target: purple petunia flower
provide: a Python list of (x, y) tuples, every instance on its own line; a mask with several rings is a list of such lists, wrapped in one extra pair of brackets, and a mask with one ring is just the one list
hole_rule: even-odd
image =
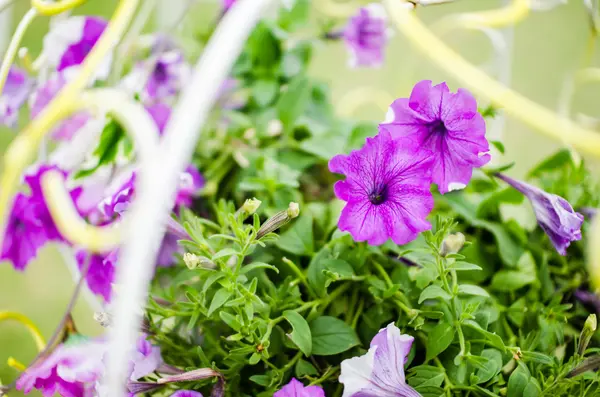
[(172, 397), (203, 397), (203, 395), (199, 392), (188, 390), (179, 390), (169, 396)]
[(194, 197), (198, 196), (199, 192), (205, 186), (205, 180), (195, 166), (189, 165), (186, 169), (180, 176), (179, 186), (176, 201), (176, 206), (179, 207), (184, 206), (189, 208), (192, 204)]
[(346, 175), (346, 180), (336, 182), (334, 189), (336, 196), (347, 203), (342, 212), (338, 225), (340, 230), (349, 232), (356, 241), (367, 241), (372, 245), (381, 245), (390, 238), (397, 244), (404, 244), (415, 239), (420, 232), (431, 229), (431, 224), (425, 219), (435, 205), (430, 190), (430, 172), (433, 160), (431, 153), (417, 148), (412, 142), (393, 140), (388, 132), (383, 130), (375, 138), (368, 138), (363, 148), (348, 155), (337, 155), (329, 161), (329, 169), (333, 172)]
[[(90, 52), (102, 34), (108, 23), (102, 18), (87, 16), (73, 16), (60, 21), (52, 26), (48, 34), (44, 37), (42, 53), (49, 65), (57, 71), (69, 74), (73, 68), (82, 64), (86, 57)], [(98, 69), (96, 78), (103, 79), (107, 77), (110, 71), (111, 63), (111, 57), (107, 56), (103, 61)]]
[[(53, 99), (67, 82), (62, 74), (57, 74), (36, 89), (32, 96), (31, 107), (31, 118), (35, 119), (41, 112)], [(53, 137), (59, 140), (72, 140), (76, 133), (86, 125), (92, 118), (88, 112), (84, 111), (76, 113), (58, 125), (54, 130)]]
[(21, 374), (16, 383), (16, 389), (28, 393), (34, 388), (42, 392), (43, 397), (51, 397), (57, 394), (64, 397), (82, 397), (90, 394), (94, 384), (101, 376), (104, 368), (102, 360), (105, 350), (105, 342), (99, 341), (87, 341), (75, 344), (61, 344), (49, 355), (41, 359)]
[(369, 67), (378, 67), (383, 64), (385, 47), (388, 41), (387, 16), (384, 8), (381, 4), (373, 3), (359, 9), (358, 14), (350, 19), (342, 34), (347, 47), (351, 54), (350, 63), (352, 67), (362, 66)]
[(172, 50), (163, 53), (159, 56), (147, 81), (145, 88), (145, 92), (149, 99), (160, 100), (174, 96), (180, 91), (189, 79), (191, 71), (191, 67), (185, 60), (183, 53), (179, 50)]
[(43, 204), (29, 196), (22, 193), (17, 193), (7, 225), (4, 236), (1, 259), (12, 261), (13, 267), (17, 270), (24, 270), (26, 266), (32, 259), (36, 257), (38, 250), (50, 239), (48, 231), (48, 225), (55, 226), (44, 209)]
[(18, 120), (18, 113), (20, 108), (26, 101), (33, 85), (32, 81), (27, 75), (25, 71), (13, 66), (9, 70), (5, 84), (0, 94), (0, 124), (10, 127), (14, 127)]
[(581, 240), (581, 228), (584, 221), (584, 215), (574, 211), (571, 205), (563, 197), (548, 193), (532, 185), (514, 179), (502, 174), (495, 175), (526, 196), (532, 205), (539, 225), (548, 236), (556, 249), (561, 255), (566, 255), (566, 250), (572, 241)]
[(368, 352), (362, 356), (344, 360), (341, 364), (341, 374), (338, 381), (344, 385), (343, 397), (369, 397), (373, 396), (388, 397), (420, 397), (420, 394), (407, 384), (405, 380), (404, 367), (414, 339), (412, 336), (401, 334), (399, 329), (392, 322), (372, 339)]
[(311, 386), (305, 387), (301, 382), (294, 378), (290, 382), (274, 394), (273, 397), (325, 397), (324, 390), (319, 386)]
[(117, 257), (118, 251), (114, 250), (107, 254), (90, 254), (84, 250), (80, 250), (75, 255), (80, 271), (90, 260), (89, 268), (86, 277), (86, 282), (89, 288), (94, 294), (102, 296), (105, 302), (110, 302), (112, 297), (112, 286), (115, 276), (115, 266), (117, 262)]
[(437, 184), (439, 191), (443, 194), (449, 191), (465, 187), (471, 178), (473, 168), (481, 167), (490, 161), (489, 145), (485, 137), (486, 130), (485, 121), (478, 112), (476, 100), (467, 90), (461, 89), (452, 94), (445, 83), (431, 87), (431, 81), (421, 81), (415, 85), (410, 97), (398, 99), (391, 105), (386, 122), (379, 124), (381, 128), (390, 132), (393, 138), (406, 137), (416, 142), (421, 148), (433, 152), (434, 160), (432, 175), (432, 182)]
[(138, 339), (136, 352), (135, 350), (132, 360), (132, 364), (133, 368), (130, 377), (130, 381), (135, 381), (154, 372), (160, 367), (163, 362), (160, 349), (158, 346), (153, 345), (147, 340), (145, 336), (143, 336)]
[(147, 112), (149, 113), (158, 128), (160, 134), (162, 134), (169, 119), (171, 114), (171, 108), (167, 105), (161, 102), (157, 102), (152, 104), (145, 107)]

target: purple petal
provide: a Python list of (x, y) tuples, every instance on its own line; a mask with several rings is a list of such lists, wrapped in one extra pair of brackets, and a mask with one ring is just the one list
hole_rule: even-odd
[(278, 391), (274, 393), (273, 397), (325, 397), (324, 390), (319, 386), (313, 386), (305, 387), (301, 382), (294, 378), (292, 380)]
[(350, 19), (343, 33), (343, 37), (347, 47), (351, 54), (350, 66), (378, 67), (382, 65), (384, 58), (384, 51), (388, 41), (385, 9), (379, 4), (374, 3), (360, 9), (358, 14)]
[(172, 394), (171, 393), (171, 397), (202, 397), (204, 396), (200, 393), (195, 391), (187, 390), (179, 390)]
[(32, 81), (27, 75), (25, 71), (13, 66), (9, 70), (5, 84), (0, 94), (0, 123), (9, 127), (15, 127), (18, 120), (18, 114), (21, 107), (26, 101), (33, 85)]

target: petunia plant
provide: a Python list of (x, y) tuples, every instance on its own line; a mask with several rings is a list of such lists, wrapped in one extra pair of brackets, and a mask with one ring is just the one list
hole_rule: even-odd
[[(26, 50), (14, 61), (23, 31), (19, 28), (0, 68), (0, 123), (16, 131), (0, 182), (0, 216), (3, 264), (22, 272), (47, 244), (58, 244), (77, 281), (67, 308), (49, 340), (22, 314), (0, 311), (0, 320), (18, 320), (30, 331), (40, 352), (30, 363), (21, 357), (7, 358), (12, 371), (0, 388), (0, 395), (13, 391), (70, 397), (132, 395), (187, 397), (459, 397), (600, 396), (600, 347), (596, 316), (600, 307), (595, 252), (594, 219), (600, 199), (597, 180), (575, 149), (600, 154), (595, 133), (535, 105), (468, 63), (430, 32), (415, 15), (416, 9), (450, 0), (395, 0), (344, 6), (327, 1), (287, 0), (276, 6), (267, 0), (220, 1), (208, 25), (197, 26), (191, 2), (176, 29), (139, 33), (156, 2), (122, 0), (112, 19), (68, 13), (82, 0), (33, 1), (21, 29), (37, 17), (53, 16), (39, 57), (32, 62)], [(412, 81), (412, 92), (395, 92), (373, 123), (341, 117), (328, 85), (312, 77), (310, 61), (339, 39), (345, 45), (351, 68), (377, 68), (387, 62), (393, 25), (411, 41), (431, 44), (433, 62), (445, 54), (449, 69), (465, 86), (450, 87), (445, 81)], [(504, 144), (490, 139), (489, 126), (505, 114), (516, 116), (549, 135), (571, 128), (586, 144), (563, 137), (568, 146), (539, 163), (523, 178), (517, 178), (512, 164), (503, 164)], [(446, 19), (449, 28), (486, 29), (504, 26), (541, 6), (515, 0), (505, 8)], [(105, 333), (94, 337), (82, 334), (71, 316), (73, 304), (85, 295)], [(313, 5), (333, 17), (311, 25)], [(272, 5), (269, 18), (260, 13)]]

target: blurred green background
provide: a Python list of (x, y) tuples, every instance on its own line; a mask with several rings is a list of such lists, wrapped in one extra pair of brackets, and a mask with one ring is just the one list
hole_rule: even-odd
[[(511, 64), (511, 86), (522, 94), (551, 109), (558, 109), (564, 80), (581, 66), (586, 52), (589, 30), (588, 17), (581, 1), (571, 1), (569, 5), (559, 7), (551, 11), (534, 13), (514, 28), (514, 43), (511, 58), (503, 60)], [(353, 70), (346, 67), (347, 55), (342, 43), (327, 43), (317, 49), (312, 67), (312, 74), (329, 83), (336, 103), (351, 89), (361, 86), (373, 86), (384, 90), (394, 97), (407, 96), (413, 84), (422, 79), (430, 79), (436, 82), (447, 80), (453, 90), (459, 86), (444, 71), (437, 68), (412, 49), (397, 32), (388, 48), (387, 61), (382, 69)], [(55, 247), (46, 247), (24, 273), (15, 272), (10, 264), (0, 263), (0, 309), (24, 313), (38, 325), (45, 336), (49, 337), (60, 320), (74, 286), (71, 276)], [(517, 161), (517, 166), (512, 172), (518, 176), (546, 155), (560, 147), (559, 143), (548, 139), (531, 130), (516, 120), (509, 119), (504, 123), (495, 120), (488, 128), (493, 135), (501, 134), (506, 147), (506, 157), (495, 161)], [(36, 354), (34, 343), (22, 326), (11, 322), (0, 323), (0, 379), (6, 383), (12, 381), (18, 373), (5, 364), (8, 357), (13, 356), (23, 363), (29, 362)], [(489, 58), (491, 51), (487, 39), (479, 32), (455, 32), (444, 37), (449, 43), (472, 62), (479, 64)], [(458, 0), (453, 4), (422, 9), (417, 14), (430, 24), (445, 14), (499, 7), (504, 0)], [(600, 97), (595, 86), (589, 86), (577, 93), (574, 103), (575, 113), (582, 112), (592, 116), (599, 115), (596, 105)], [(74, 313), (76, 323), (80, 331), (95, 336), (102, 331), (92, 318), (92, 311), (81, 298)], [(40, 16), (27, 32), (23, 45), (29, 48), (34, 57), (39, 51), (48, 25), (48, 19)], [(76, 11), (109, 17), (117, 0), (90, 0)], [(217, 3), (195, 4), (187, 16), (205, 22), (216, 14)], [(382, 120), (386, 110), (367, 104), (356, 111), (355, 118)], [(14, 26), (27, 9), (28, 0), (16, 0), (15, 6), (10, 10)], [(16, 132), (0, 128), (0, 148), (6, 147)], [(162, 13), (188, 0), (160, 0)], [(323, 19), (316, 11), (314, 20)]]

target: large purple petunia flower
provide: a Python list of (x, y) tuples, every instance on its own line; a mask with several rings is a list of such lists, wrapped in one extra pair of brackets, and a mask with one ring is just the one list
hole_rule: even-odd
[(319, 386), (311, 386), (305, 387), (301, 382), (294, 378), (290, 382), (274, 394), (273, 397), (325, 397), (325, 394), (323, 388)]
[[(43, 43), (43, 55), (50, 66), (59, 72), (66, 72), (83, 63), (85, 59), (102, 34), (108, 23), (102, 18), (87, 16), (73, 16), (60, 21), (52, 26), (49, 32), (45, 37)], [(105, 58), (99, 67), (96, 77), (100, 79), (106, 78), (110, 72), (111, 62), (111, 56)]]
[(22, 105), (26, 102), (33, 85), (32, 81), (23, 70), (12, 66), (9, 70), (5, 84), (0, 94), (0, 124), (10, 127), (14, 127), (18, 120), (18, 112)]
[(176, 207), (182, 207), (180, 206), (191, 207), (194, 197), (197, 197), (200, 191), (205, 185), (205, 180), (195, 166), (189, 165), (186, 169), (180, 176), (179, 186), (176, 201)]
[(383, 64), (385, 47), (388, 41), (387, 16), (384, 8), (381, 4), (373, 3), (359, 9), (358, 14), (350, 19), (342, 34), (342, 36), (351, 55), (350, 64), (353, 67), (361, 66), (370, 67), (378, 67)]
[(410, 97), (398, 99), (391, 105), (386, 122), (379, 125), (395, 138), (406, 137), (416, 142), (421, 148), (433, 152), (434, 160), (432, 176), (432, 182), (437, 184), (439, 191), (443, 194), (455, 189), (463, 188), (470, 181), (473, 169), (484, 165), (490, 161), (489, 145), (485, 137), (486, 129), (484, 118), (478, 113), (476, 100), (467, 90), (461, 89), (452, 94), (445, 83), (431, 87), (431, 81), (421, 81), (415, 85)]
[(562, 255), (566, 255), (566, 251), (572, 241), (581, 240), (581, 228), (584, 221), (584, 215), (574, 211), (571, 205), (563, 197), (548, 193), (534, 186), (521, 181), (515, 180), (503, 174), (497, 174), (497, 177), (501, 179), (526, 196), (532, 204), (538, 223), (547, 235), (558, 252)]
[(32, 259), (36, 257), (38, 250), (50, 240), (48, 228), (53, 229), (54, 225), (45, 210), (43, 204), (29, 196), (19, 192), (16, 196), (7, 225), (4, 237), (2, 252), (0, 258), (12, 262), (14, 268), (18, 270), (24, 270), (26, 266)]
[(337, 155), (329, 161), (329, 169), (333, 172), (346, 175), (346, 180), (336, 182), (334, 189), (336, 196), (347, 203), (342, 212), (338, 225), (341, 230), (350, 232), (356, 241), (367, 241), (372, 245), (381, 245), (390, 238), (397, 244), (404, 244), (416, 238), (419, 233), (432, 227), (425, 219), (435, 205), (430, 190), (430, 171), (433, 159), (430, 152), (419, 150), (412, 142), (393, 140), (388, 132), (383, 130), (375, 138), (368, 138), (363, 148), (348, 155)]
[(107, 254), (90, 254), (84, 250), (80, 250), (75, 255), (80, 271), (90, 261), (88, 271), (86, 277), (86, 282), (89, 288), (94, 294), (102, 296), (106, 302), (110, 302), (112, 297), (112, 286), (115, 276), (115, 266), (117, 262), (117, 257), (118, 251), (115, 250)]
[(106, 349), (103, 341), (87, 341), (75, 344), (66, 344), (60, 345), (49, 355), (41, 359), (35, 364), (22, 373), (16, 383), (16, 389), (28, 393), (34, 388), (42, 392), (43, 397), (51, 397), (57, 394), (64, 397), (82, 397), (91, 394), (94, 382), (100, 379), (104, 368), (102, 359)]
[[(33, 94), (31, 104), (31, 119), (36, 118), (41, 112), (53, 99), (63, 87), (66, 83), (65, 77), (61, 74), (57, 74), (36, 89)], [(59, 140), (71, 140), (79, 130), (83, 128), (87, 123), (91, 121), (91, 117), (88, 112), (82, 111), (75, 114), (60, 123), (54, 130), (53, 137)]]
[(404, 366), (414, 340), (412, 336), (401, 334), (399, 329), (392, 323), (377, 334), (372, 340), (367, 354), (342, 361), (339, 382), (344, 384), (343, 397), (420, 397), (420, 394), (407, 384), (405, 380)]

